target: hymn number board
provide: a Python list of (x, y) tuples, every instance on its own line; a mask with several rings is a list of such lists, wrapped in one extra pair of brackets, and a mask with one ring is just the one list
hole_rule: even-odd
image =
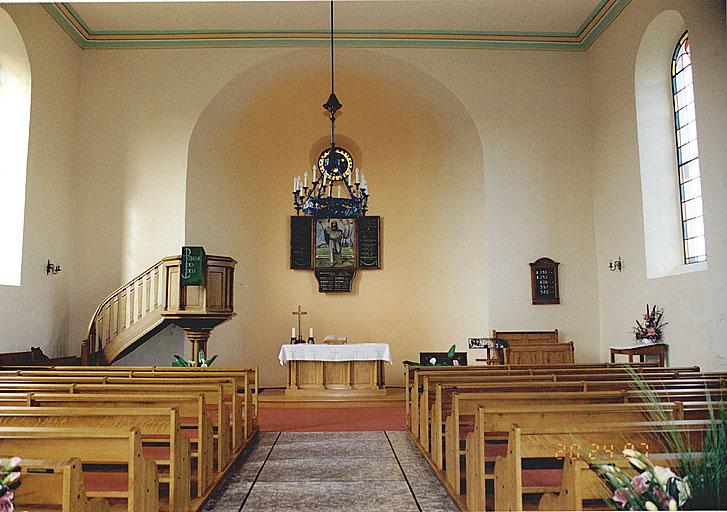
[(536, 305), (551, 304), (560, 304), (558, 277), (558, 269), (559, 263), (549, 258), (541, 258), (533, 263), (530, 263), (531, 271), (532, 299), (532, 304)]

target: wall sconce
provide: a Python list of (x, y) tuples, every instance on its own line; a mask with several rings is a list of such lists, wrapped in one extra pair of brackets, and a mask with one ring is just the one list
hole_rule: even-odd
[(48, 260), (46, 268), (46, 271), (47, 275), (51, 274), (55, 275), (61, 272), (61, 268), (58, 264), (54, 264), (49, 261), (51, 260)]
[(622, 261), (620, 257), (620, 255), (617, 260), (611, 261), (609, 263), (609, 270), (613, 272), (614, 271), (618, 270), (620, 273), (622, 270)]

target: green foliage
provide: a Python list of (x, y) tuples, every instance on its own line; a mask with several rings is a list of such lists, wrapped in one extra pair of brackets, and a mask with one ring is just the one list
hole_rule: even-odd
[[(727, 510), (727, 409), (723, 400), (718, 403), (712, 402), (708, 390), (704, 388), (709, 404), (710, 421), (702, 447), (692, 445), (690, 438), (673, 428), (665, 430), (664, 440), (670, 451), (678, 454), (679, 464), (678, 472), (688, 481), (693, 495), (684, 508), (694, 510)], [(669, 424), (669, 415), (660, 405), (660, 400), (635, 370), (629, 369), (633, 382), (633, 386), (647, 403), (656, 404), (651, 420)], [(691, 452), (701, 452), (700, 456), (690, 456)]]
[[(205, 359), (204, 352), (203, 350), (200, 350), (197, 355), (197, 360), (200, 367), (210, 367), (219, 355), (215, 355), (208, 359)], [(194, 366), (193, 361), (187, 360), (180, 356), (175, 354), (172, 364), (173, 367), (190, 367)]]

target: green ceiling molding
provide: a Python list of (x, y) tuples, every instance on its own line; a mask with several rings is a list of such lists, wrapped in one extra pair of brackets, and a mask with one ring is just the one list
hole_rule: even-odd
[[(575, 33), (535, 32), (418, 31), (406, 30), (385, 32), (372, 30), (336, 31), (336, 46), (371, 48), (440, 48), (463, 49), (519, 49), (586, 50), (629, 3), (631, 0), (601, 0)], [(218, 31), (97, 31), (92, 29), (69, 3), (43, 3), (44, 8), (82, 49), (157, 48), (246, 47), (325, 47), (330, 44), (329, 33), (323, 32), (292, 30), (284, 32), (256, 31), (252, 32)]]

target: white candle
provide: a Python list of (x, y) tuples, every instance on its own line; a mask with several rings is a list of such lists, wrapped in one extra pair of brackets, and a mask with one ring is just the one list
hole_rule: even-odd
[(316, 168), (315, 164), (312, 168), (312, 180), (314, 184), (317, 180), (316, 172)]
[(351, 176), (349, 173), (347, 183), (350, 188), (352, 182), (351, 177)]
[(357, 167), (355, 170), (355, 181), (358, 185), (360, 183), (359, 178), (359, 170)]
[(297, 178), (293, 177), (293, 192), (297, 191), (296, 190), (296, 179)]
[(338, 198), (341, 198), (341, 189), (340, 184), (337, 188), (337, 192)]
[(322, 186), (325, 187), (326, 185), (327, 179), (327, 175), (324, 174), (323, 177), (323, 181)]
[(306, 170), (304, 173), (304, 180), (303, 184), (304, 188), (307, 188), (308, 184), (308, 174)]
[(291, 339), (295, 339), (296, 337), (296, 330), (294, 326), (291, 331)]
[(309, 330), (309, 338), (313, 338), (314, 336), (314, 331), (312, 327)]

